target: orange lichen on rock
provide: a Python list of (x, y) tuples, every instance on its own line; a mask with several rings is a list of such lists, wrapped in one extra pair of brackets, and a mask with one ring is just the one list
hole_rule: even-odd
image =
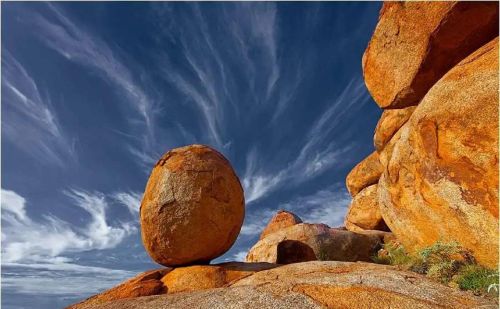
[(492, 267), (498, 266), (498, 98), (498, 37), (459, 63), (431, 88), (405, 125), (396, 134), (380, 155), (384, 170), (378, 186), (381, 212), (386, 224), (408, 250), (431, 245), (439, 240), (446, 242), (456, 241), (471, 251), (481, 264)]
[(168, 290), (169, 294), (181, 292), (189, 292), (207, 289), (224, 287), (236, 280), (249, 276), (256, 272), (276, 267), (276, 264), (264, 263), (253, 263), (232, 262), (213, 265), (197, 265), (177, 268), (173, 270), (166, 275), (161, 280)]
[(76, 309), (83, 308), (89, 305), (96, 304), (94, 305), (114, 300), (132, 298), (144, 296), (157, 295), (167, 293), (167, 289), (160, 279), (172, 269), (166, 268), (163, 269), (151, 270), (140, 274), (137, 276), (124, 282), (117, 286), (89, 298), (79, 303), (69, 306), (68, 309)]
[(497, 36), (499, 15), (498, 2), (468, 2), (464, 1), (444, 2), (410, 2), (385, 2), (381, 11), (378, 24), (363, 57), (363, 71), (366, 85), (374, 99), (381, 108), (401, 108), (418, 104), (430, 88), (451, 68), (471, 53)]
[(415, 109), (415, 106), (405, 108), (401, 109), (392, 109), (384, 110), (381, 117), (378, 122), (375, 130), (374, 137), (374, 145), (376, 149), (380, 154), (384, 147), (390, 140), (394, 135), (408, 120)]
[(353, 199), (351, 203), (347, 214), (346, 215), (344, 223), (346, 228), (351, 231), (357, 232), (365, 230), (380, 230), (387, 231), (387, 227), (381, 215), (378, 203), (378, 197), (377, 184), (366, 187), (360, 191)]
[(369, 186), (377, 183), (379, 179), (382, 172), (382, 166), (379, 161), (379, 156), (377, 152), (373, 152), (367, 157), (362, 161), (356, 165), (346, 177), (346, 184), (347, 188), (351, 195), (351, 196), (355, 196), (357, 194), (363, 189)]

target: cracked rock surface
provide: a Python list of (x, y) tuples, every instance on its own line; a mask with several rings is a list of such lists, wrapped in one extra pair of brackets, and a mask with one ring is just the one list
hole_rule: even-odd
[(452, 289), (414, 273), (398, 270), (394, 267), (361, 262), (355, 263), (330, 261), (326, 262), (314, 262), (296, 263), (258, 272), (232, 283), (229, 287), (219, 288), (193, 292), (154, 296), (108, 302), (96, 305), (90, 305), (86, 308), (116, 309), (157, 308), (298, 308), (389, 308), (395, 309), (418, 308), (498, 308), (493, 301), (474, 296), (473, 294)]
[(219, 153), (208, 146), (198, 145), (191, 145), (185, 147), (174, 149), (166, 153), (154, 167), (146, 187), (140, 211), (142, 238), (145, 248), (149, 254), (157, 263), (167, 266), (178, 266), (198, 263), (203, 264), (223, 254), (232, 246), (238, 235), (244, 219), (244, 201), (243, 190), (239, 181), (228, 160)]
[(380, 160), (384, 168), (378, 187), (379, 205), (382, 216), (390, 229), (408, 250), (412, 250), (431, 245), (439, 240), (445, 242), (456, 241), (471, 251), (480, 264), (490, 267), (498, 267), (498, 84), (498, 37), (459, 63), (431, 88), (406, 123), (395, 135), (380, 154)]

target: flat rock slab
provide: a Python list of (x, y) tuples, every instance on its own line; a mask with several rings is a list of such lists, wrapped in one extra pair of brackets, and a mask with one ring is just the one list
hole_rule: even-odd
[(394, 309), (419, 308), (498, 308), (495, 302), (447, 287), (414, 273), (398, 270), (394, 267), (368, 263), (331, 262), (321, 262), (317, 261), (293, 264), (259, 272), (236, 282), (231, 287), (170, 295), (144, 297), (128, 300), (121, 300), (85, 307), (102, 309), (169, 308), (280, 308), (288, 309), (295, 308), (390, 308)]

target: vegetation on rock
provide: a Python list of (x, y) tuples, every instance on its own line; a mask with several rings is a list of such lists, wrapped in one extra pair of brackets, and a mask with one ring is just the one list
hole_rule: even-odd
[(498, 270), (493, 270), (477, 264), (472, 254), (456, 242), (443, 242), (439, 241), (434, 244), (424, 248), (414, 253), (407, 252), (403, 246), (396, 242), (386, 243), (372, 259), (376, 263), (398, 266), (405, 270), (408, 270), (423, 274), (430, 278), (453, 287), (458, 287), (463, 290), (468, 290), (472, 291), (476, 294), (497, 296), (499, 279), (499, 274)]

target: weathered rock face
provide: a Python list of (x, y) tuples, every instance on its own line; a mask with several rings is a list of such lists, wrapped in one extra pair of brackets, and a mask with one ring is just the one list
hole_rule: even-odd
[(169, 294), (181, 292), (189, 292), (207, 289), (223, 287), (234, 281), (248, 276), (258, 271), (269, 269), (276, 267), (278, 265), (266, 263), (249, 263), (232, 262), (213, 265), (199, 265), (177, 268), (174, 269), (163, 277), (161, 280), (167, 289)]
[(316, 262), (292, 264), (260, 272), (237, 281), (229, 287), (181, 294), (153, 296), (127, 300), (119, 300), (85, 308), (117, 309), (154, 308), (267, 308), (278, 309), (301, 308), (391, 308), (395, 309), (418, 308), (497, 308), (496, 303), (441, 285), (414, 273), (401, 271), (389, 266), (365, 263), (329, 262)]
[(379, 202), (383, 218), (397, 238), (409, 249), (430, 245), (437, 241), (457, 241), (470, 250), (481, 264), (496, 268), (498, 261), (498, 77), (498, 37), (470, 55), (451, 70), (431, 88), (405, 125), (397, 133), (381, 153), (381, 161), (385, 168), (379, 183)]
[(363, 189), (369, 186), (377, 183), (379, 179), (382, 172), (382, 167), (379, 161), (379, 156), (377, 152), (374, 152), (371, 154), (362, 161), (355, 166), (348, 175), (346, 179), (346, 185), (348, 190), (352, 196), (354, 196)]
[(376, 29), (363, 57), (363, 69), (365, 81), (368, 89), (379, 106), (383, 108), (400, 108), (415, 105), (419, 102), (430, 88), (452, 67), (471, 53), (498, 35), (498, 2), (386, 2), (382, 8)]
[(155, 295), (164, 294), (168, 291), (161, 281), (161, 278), (172, 269), (166, 268), (164, 269), (158, 269), (145, 272), (131, 279), (126, 281), (119, 285), (101, 293), (91, 297), (79, 303), (69, 306), (68, 309), (77, 309), (84, 308), (90, 305), (95, 305), (113, 300), (124, 299)]
[(227, 251), (232, 245), (238, 236), (244, 217), (244, 202), (243, 191), (239, 181), (230, 164), (220, 153), (206, 146), (198, 145), (192, 145), (169, 151), (160, 159), (154, 168), (147, 184), (140, 210), (142, 238), (146, 250), (155, 261), (163, 265), (170, 266), (185, 265), (195, 263), (206, 263)]
[(272, 218), (261, 234), (259, 239), (262, 239), (268, 235), (282, 229), (303, 222), (299, 217), (292, 213), (284, 210), (279, 210), (276, 215)]
[(381, 215), (378, 203), (378, 199), (377, 184), (366, 187), (362, 190), (353, 198), (344, 222), (346, 228), (351, 231), (356, 232), (367, 230), (377, 230), (388, 231), (387, 227)]
[(385, 110), (382, 114), (381, 118), (377, 124), (374, 135), (374, 145), (379, 154), (392, 137), (407, 121), (415, 109), (415, 106), (405, 108), (401, 109), (393, 109)]
[[(259, 241), (250, 249), (246, 258), (247, 262), (289, 263), (294, 262), (309, 261), (312, 259), (309, 248), (314, 252), (316, 259), (321, 260), (354, 261), (370, 261), (372, 256), (380, 246), (381, 240), (378, 235), (369, 235), (354, 233), (346, 230), (332, 229), (323, 224), (312, 224), (300, 223), (271, 234)], [(287, 246), (295, 247), (293, 256), (286, 256)]]

